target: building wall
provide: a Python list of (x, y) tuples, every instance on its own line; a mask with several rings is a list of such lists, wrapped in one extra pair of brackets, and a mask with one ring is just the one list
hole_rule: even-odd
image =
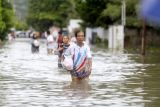
[(67, 28), (68, 28), (69, 32), (69, 33), (73, 33), (74, 29), (79, 28), (80, 28), (80, 23), (83, 21), (79, 19), (71, 19), (69, 22), (69, 24)]
[(102, 39), (108, 39), (108, 34), (109, 34), (108, 30), (105, 29), (101, 27), (91, 28), (87, 27), (86, 30), (86, 42), (89, 43), (93, 40), (94, 42), (93, 38), (94, 40), (97, 36), (98, 37)]

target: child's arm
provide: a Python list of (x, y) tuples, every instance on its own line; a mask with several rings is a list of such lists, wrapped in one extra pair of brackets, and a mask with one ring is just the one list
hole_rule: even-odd
[(59, 52), (63, 50), (63, 47), (59, 47), (58, 49), (54, 51), (55, 55), (57, 55), (61, 53)]
[(58, 50), (58, 51), (62, 51), (63, 49), (63, 47), (59, 47)]

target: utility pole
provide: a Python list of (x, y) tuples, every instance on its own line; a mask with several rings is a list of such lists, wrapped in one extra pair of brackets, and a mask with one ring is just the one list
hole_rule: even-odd
[(124, 27), (126, 24), (126, 4), (125, 0), (122, 0), (121, 15), (121, 23)]
[(143, 20), (142, 31), (142, 40), (141, 44), (142, 42), (141, 47), (141, 53), (144, 57), (146, 54), (146, 24), (145, 20)]
[(122, 46), (123, 50), (121, 51), (124, 51), (124, 44), (125, 40), (124, 42), (125, 36), (125, 32), (126, 18), (126, 4), (125, 0), (122, 0), (122, 4), (121, 11), (122, 12), (121, 15), (121, 19), (122, 23), (121, 21), (122, 27), (121, 31), (122, 30), (121, 38), (122, 36), (121, 40), (123, 45), (122, 44), (123, 48)]

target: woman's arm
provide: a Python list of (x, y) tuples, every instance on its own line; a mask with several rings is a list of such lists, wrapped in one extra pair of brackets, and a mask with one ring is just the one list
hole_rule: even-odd
[(89, 58), (88, 61), (88, 71), (91, 72), (92, 70), (92, 58)]

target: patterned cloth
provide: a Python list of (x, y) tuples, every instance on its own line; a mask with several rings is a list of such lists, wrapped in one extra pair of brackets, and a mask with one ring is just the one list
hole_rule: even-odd
[(87, 71), (87, 60), (92, 57), (91, 54), (91, 52), (89, 46), (86, 44), (85, 44), (81, 47), (76, 44), (72, 44), (66, 51), (64, 54), (64, 58), (65, 57), (71, 56), (73, 63), (72, 67), (73, 69), (71, 71), (71, 75), (74, 76), (81, 78), (87, 77), (90, 73), (90, 71)]

